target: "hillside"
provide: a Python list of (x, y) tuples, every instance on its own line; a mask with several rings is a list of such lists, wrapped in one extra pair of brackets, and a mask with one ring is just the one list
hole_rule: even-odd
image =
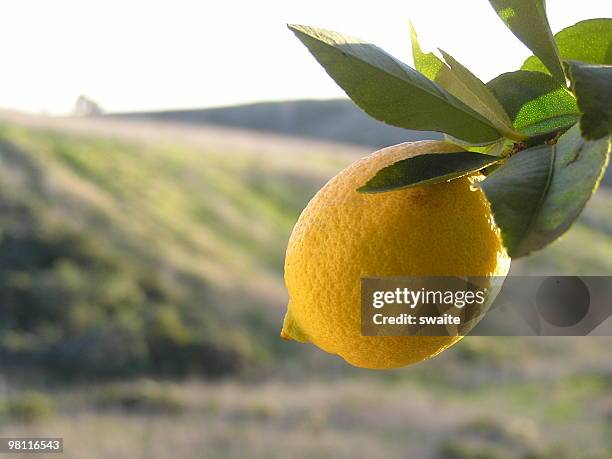
[(315, 189), (353, 156), (343, 148), (329, 147), (334, 153), (326, 153), (322, 145), (285, 143), (282, 156), (271, 147), (264, 151), (235, 149), (195, 148), (167, 143), (120, 140), (107, 136), (61, 133), (57, 126), (31, 129), (5, 123), (0, 130), (0, 227), (0, 299), (3, 328), (0, 334), (0, 355), (4, 364), (29, 362), (69, 374), (77, 373), (114, 375), (147, 372), (177, 374), (193, 372), (214, 375), (233, 371), (245, 361), (262, 361), (279, 343), (278, 330), (285, 294), (281, 279), (283, 247), (298, 212)]
[(266, 132), (290, 136), (346, 143), (378, 148), (402, 142), (436, 138), (441, 136), (431, 132), (411, 131), (390, 126), (372, 119), (349, 100), (298, 100), (281, 102), (266, 102), (243, 105), (204, 109), (173, 110), (153, 112), (138, 112), (107, 115), (123, 119), (133, 119), (176, 122), (197, 125), (205, 125), (222, 126)]
[[(332, 358), (281, 342), (277, 336), (286, 297), (282, 281), (283, 248), (300, 210), (324, 181), (365, 151), (321, 142), (299, 141), (238, 131), (110, 120), (51, 119), (6, 115), (0, 129), (0, 320), (0, 357), (4, 365), (43, 367), (65, 375), (198, 374), (213, 376), (244, 370), (266, 368), (266, 362), (300, 352), (331, 362)], [(561, 241), (539, 255), (514, 265), (515, 272), (612, 273), (612, 216), (609, 212), (610, 193), (600, 192), (580, 223)]]

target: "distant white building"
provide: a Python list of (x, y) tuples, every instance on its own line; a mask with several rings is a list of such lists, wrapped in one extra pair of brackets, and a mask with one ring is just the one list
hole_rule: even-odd
[(100, 105), (90, 98), (84, 95), (80, 95), (77, 99), (74, 105), (72, 112), (74, 116), (95, 116), (103, 114), (104, 112)]

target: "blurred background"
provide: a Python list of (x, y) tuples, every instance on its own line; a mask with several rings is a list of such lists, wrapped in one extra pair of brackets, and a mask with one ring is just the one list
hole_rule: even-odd
[[(485, 0), (396, 2), (381, 0), (370, 6), (346, 2), (194, 2), (24, 1), (1, 4), (0, 45), (3, 63), (0, 108), (0, 436), (63, 436), (65, 457), (76, 458), (326, 458), (373, 458), (386, 457), (472, 459), (612, 458), (612, 337), (543, 338), (469, 338), (433, 360), (412, 367), (382, 372), (357, 369), (308, 345), (282, 341), (278, 336), (287, 298), (282, 279), (284, 248), (300, 211), (323, 183), (352, 161), (380, 147), (404, 141), (437, 137), (436, 133), (404, 131), (372, 121), (351, 104), (285, 27), (288, 21), (326, 27), (369, 39), (411, 63), (407, 21), (412, 19), (426, 47), (439, 45), (486, 80), (519, 67), (529, 53), (503, 26)], [(565, 236), (544, 251), (513, 264), (513, 273), (612, 275), (612, 177), (609, 173), (578, 223)], [(550, 0), (547, 5), (554, 32), (584, 18), (611, 16), (609, 2), (584, 0), (569, 12), (566, 2)]]

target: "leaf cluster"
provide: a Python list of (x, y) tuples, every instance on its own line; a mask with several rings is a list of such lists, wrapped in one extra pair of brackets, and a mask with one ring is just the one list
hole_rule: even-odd
[(402, 160), (377, 172), (358, 191), (366, 193), (384, 192), (447, 181), (480, 171), (487, 173), (480, 185), (491, 205), (492, 212), (510, 257), (521, 257), (550, 244), (570, 227), (595, 191), (608, 163), (612, 133), (612, 19), (603, 18), (581, 21), (553, 35), (547, 18), (545, 0), (490, 0), (490, 4), (504, 23), (533, 53), (517, 71), (501, 74), (486, 84), (444, 50), (438, 53), (422, 51), (415, 29), (411, 26), (413, 68), (370, 43), (331, 31), (299, 25), (288, 26), (334, 80), (360, 108), (376, 119), (401, 128), (443, 132), (446, 140), (458, 147), (455, 153), (435, 153)]

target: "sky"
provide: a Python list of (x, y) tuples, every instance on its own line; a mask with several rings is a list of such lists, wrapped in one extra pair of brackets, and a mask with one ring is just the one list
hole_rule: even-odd
[[(408, 22), (413, 21), (424, 49), (442, 48), (486, 81), (503, 72), (517, 69), (530, 52), (508, 31), (485, 0), (396, 0), (346, 1), (342, 0), (274, 1), (223, 0), (219, 1), (159, 0), (21, 0), (0, 2), (0, 52), (2, 65), (0, 75), (0, 107), (39, 113), (68, 114), (79, 94), (85, 94), (110, 112), (225, 106), (258, 101), (344, 97), (343, 93), (327, 75), (286, 27), (287, 22), (328, 28), (373, 42), (407, 63), (412, 64)], [(582, 19), (612, 16), (612, 3), (608, 0), (579, 0), (568, 10), (569, 0), (547, 0), (551, 28), (555, 32)]]

